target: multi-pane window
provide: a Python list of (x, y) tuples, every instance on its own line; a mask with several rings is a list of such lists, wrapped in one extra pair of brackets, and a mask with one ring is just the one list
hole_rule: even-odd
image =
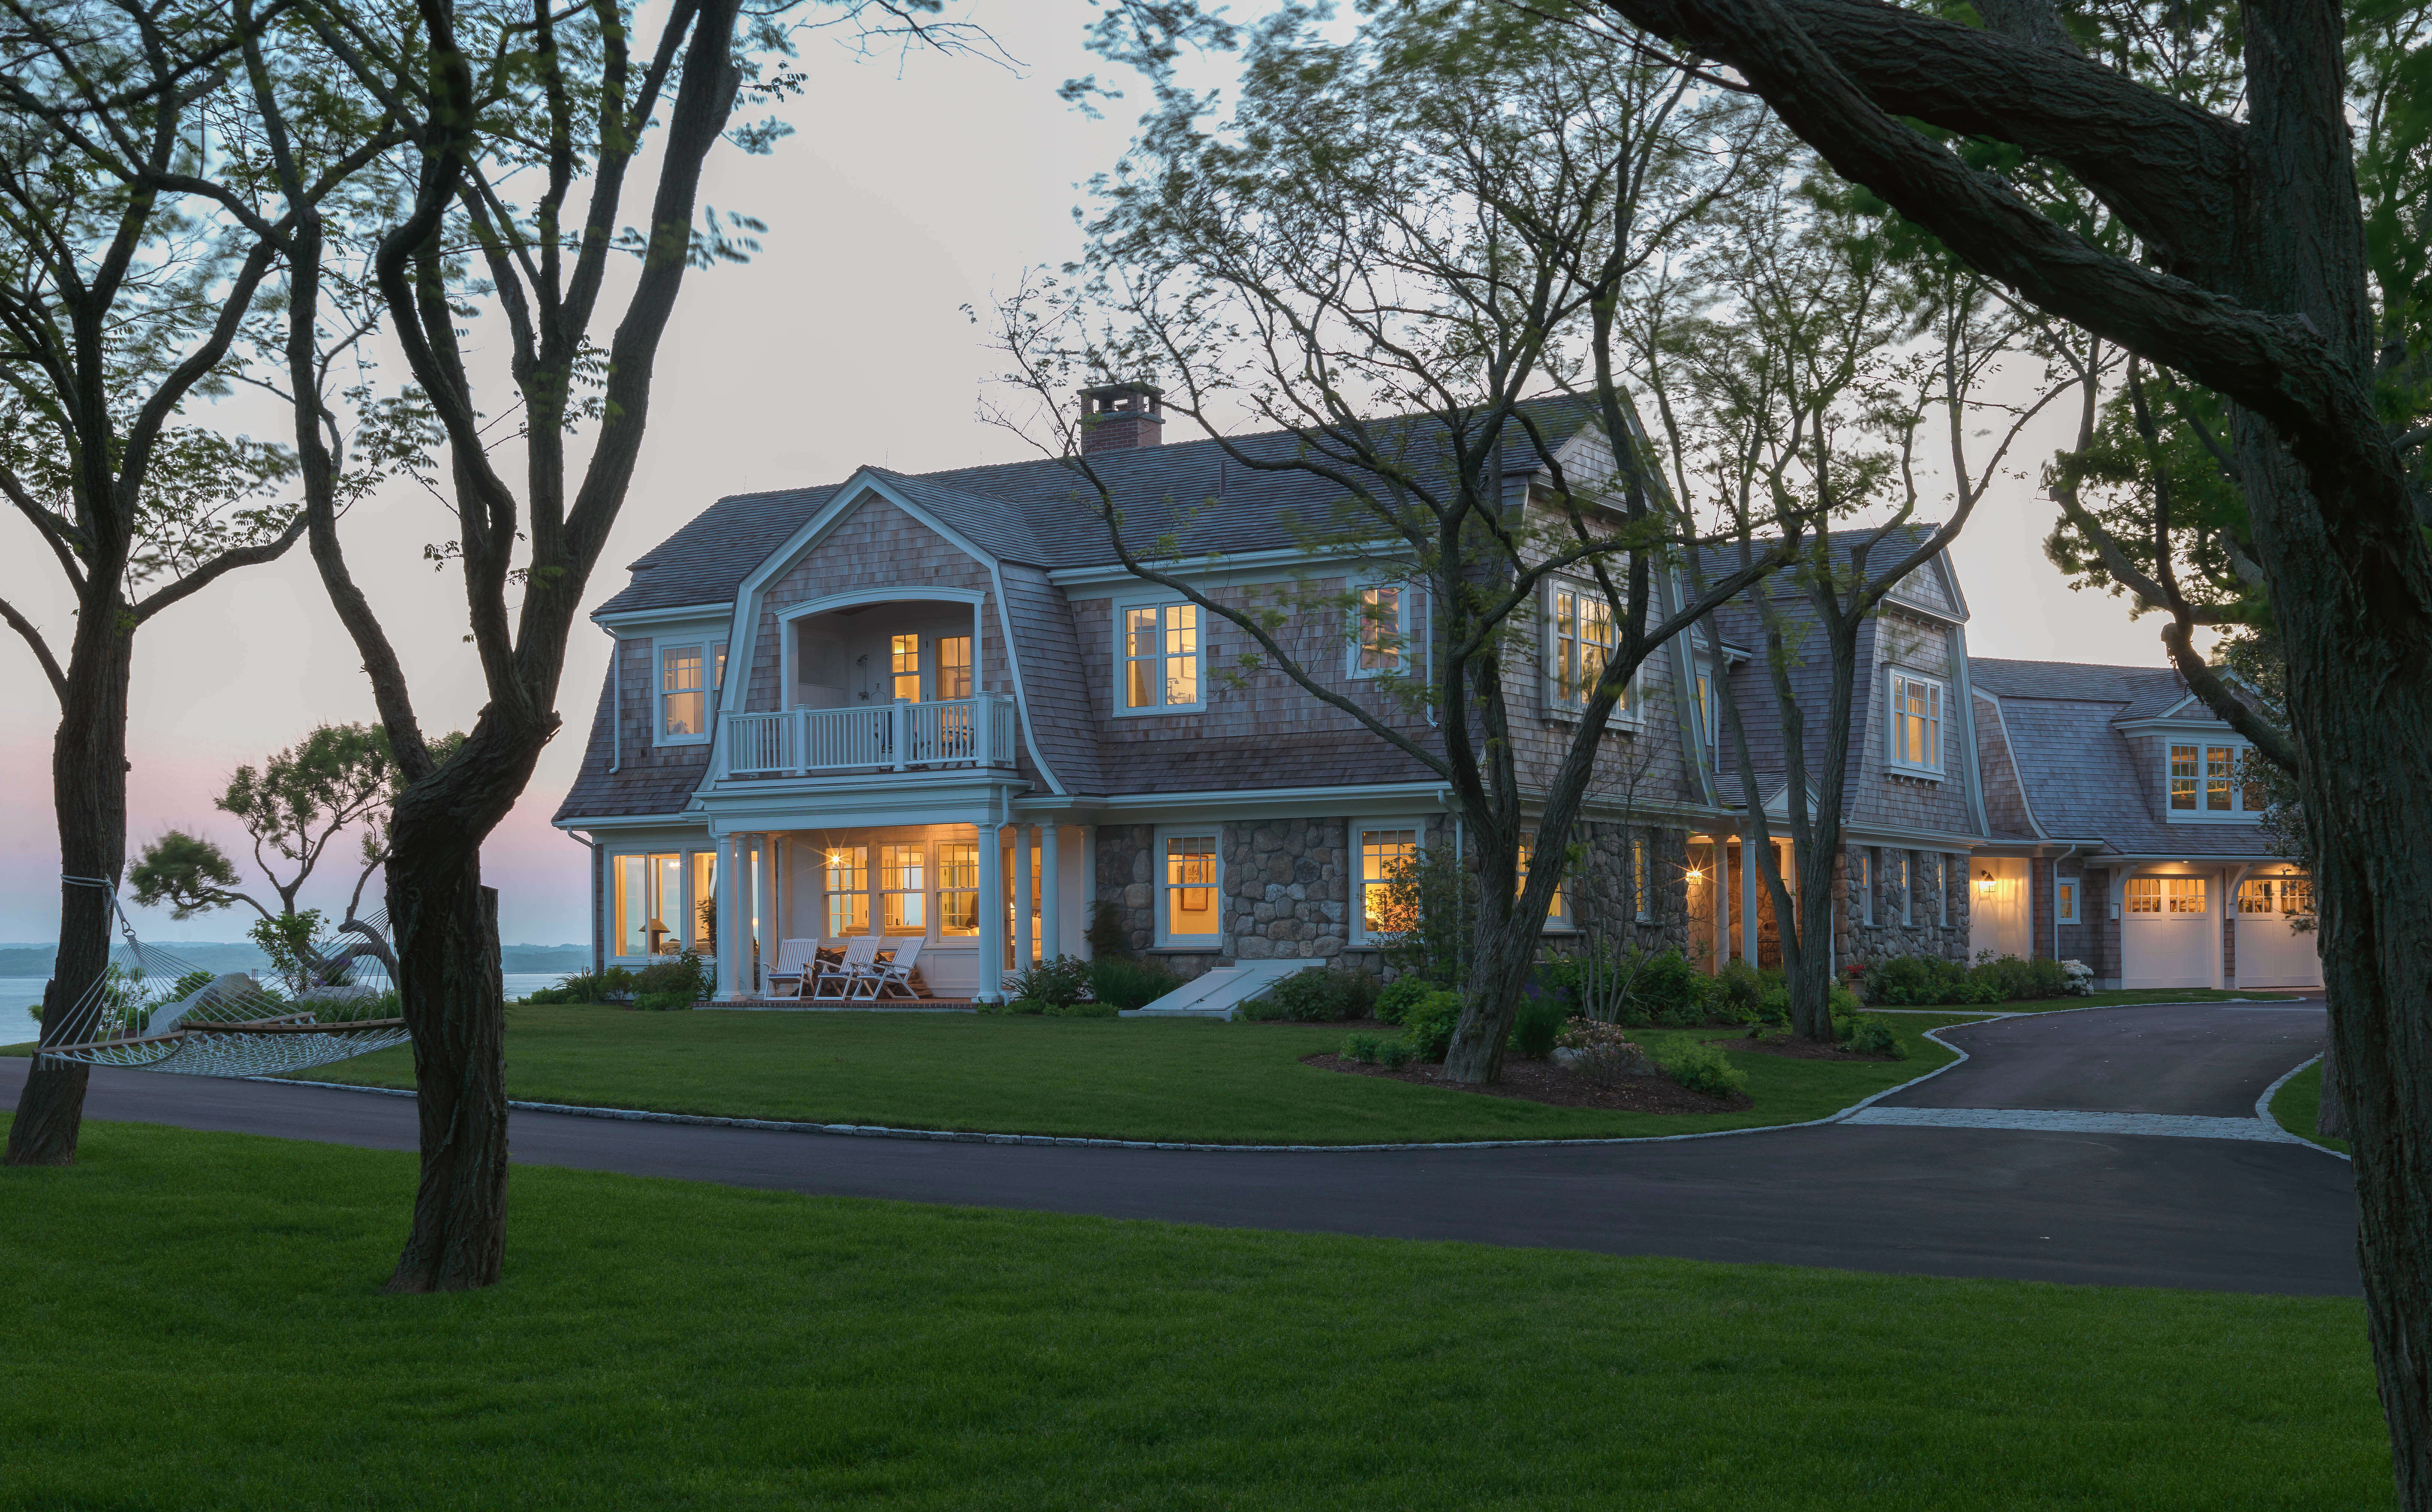
[(936, 661), (934, 697), (939, 700), (967, 698), (972, 696), (972, 639), (969, 636), (938, 637), (935, 642)]
[(1634, 917), (1642, 923), (1652, 919), (1652, 902), (1650, 889), (1649, 863), (1646, 842), (1642, 839), (1632, 839), (1630, 843), (1630, 862)]
[(1938, 680), (1897, 670), (1891, 673), (1889, 702), (1890, 759), (1895, 766), (1920, 771), (1939, 772), (1943, 765), (1944, 686)]
[(1220, 901), (1221, 881), (1217, 837), (1212, 834), (1169, 836), (1164, 843), (1164, 913), (1166, 936), (1173, 940), (1212, 939), (1220, 934)]
[(879, 892), (881, 906), (881, 932), (889, 934), (924, 934), (927, 927), (927, 873), (924, 846), (919, 844), (887, 844), (879, 847)]
[(723, 642), (700, 642), (659, 647), (659, 737), (662, 742), (679, 742), (708, 738), (708, 721), (721, 680), (727, 647)]
[(2251, 760), (2250, 748), (2237, 743), (2172, 743), (2168, 748), (2168, 807), (2173, 816), (2187, 815), (2214, 818), (2260, 814), (2267, 801), (2260, 783), (2251, 780), (2252, 771), (2240, 772), (2240, 763)]
[(1710, 756), (1718, 748), (1717, 720), (1718, 713), (1714, 700), (1714, 677), (1711, 668), (1699, 667), (1695, 681), (1695, 695), (1700, 737)]
[(1123, 685), (1126, 709), (1195, 708), (1201, 704), (1199, 607), (1187, 602), (1126, 609), (1123, 613)]
[[(1534, 852), (1535, 837), (1531, 834), (1523, 836), (1519, 845), (1514, 896), (1515, 899), (1526, 888)], [(1568, 924), (1567, 900), (1562, 881), (1558, 877), (1548, 902), (1546, 921), (1549, 926), (1562, 927)]]
[(2299, 876), (2248, 880), (2239, 886), (2238, 910), (2241, 915), (2267, 915), (2276, 913), (2287, 915), (2310, 914), (2313, 910), (2311, 878)]
[(979, 929), (979, 847), (976, 842), (940, 841), (937, 848), (937, 903), (938, 926), (940, 935), (975, 936)]
[(698, 953), (708, 955), (716, 952), (717, 926), (716, 851), (690, 852), (690, 912), (694, 932), (694, 948)]
[(1872, 849), (1862, 848), (1852, 855), (1850, 872), (1851, 886), (1857, 901), (1861, 923), (1869, 927), (1876, 923)]
[(1900, 905), (1900, 919), (1903, 926), (1913, 926), (1915, 922), (1914, 897), (1911, 859), (1907, 853), (1901, 852), (1894, 859), (1892, 882)]
[(2125, 912), (2130, 915), (2191, 917), (2207, 914), (2206, 879), (2196, 877), (2146, 877), (2130, 878), (2125, 890)]
[(1371, 936), (1404, 932), (1412, 922), (1392, 898), (1393, 882), (1417, 865), (1419, 833), (1414, 828), (1361, 831), (1360, 854), (1363, 932)]
[(2057, 879), (2054, 892), (2057, 923), (2073, 924), (2079, 922), (2079, 882), (2069, 879)]
[[(1558, 585), (1552, 593), (1549, 697), (1558, 707), (1579, 708), (1590, 703), (1616, 642), (1614, 619), (1610, 604), (1599, 595)], [(1627, 687), (1614, 706), (1616, 714), (1627, 709), (1630, 698)]]
[(864, 933), (870, 932), (870, 882), (868, 847), (836, 845), (827, 848), (822, 866), (826, 917), (826, 934), (830, 937)]
[(1404, 590), (1397, 586), (1373, 586), (1360, 590), (1355, 675), (1371, 676), (1402, 672), (1404, 668)]
[(920, 702), (920, 637), (916, 634), (897, 634), (889, 637), (889, 662), (891, 698), (899, 702)]

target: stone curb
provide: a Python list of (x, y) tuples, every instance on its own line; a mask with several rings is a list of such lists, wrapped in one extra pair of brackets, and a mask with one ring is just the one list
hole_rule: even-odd
[(2347, 1152), (2330, 1149), (2285, 1128), (2279, 1124), (2271, 1107), (2273, 1099), (2287, 1083), (2323, 1058), (2319, 1054), (2294, 1067), (2270, 1084), (2258, 1098), (2255, 1108), (2256, 1116), (2282, 1139), (2312, 1149), (2343, 1161), (2352, 1161), (2352, 1156)]

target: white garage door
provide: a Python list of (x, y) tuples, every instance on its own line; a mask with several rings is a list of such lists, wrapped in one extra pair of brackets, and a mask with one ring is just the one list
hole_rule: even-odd
[(2215, 984), (2220, 945), (2219, 919), (2212, 907), (2212, 880), (2204, 877), (2143, 876), (2127, 880), (2121, 914), (2122, 986), (2128, 988), (2209, 988)]
[(2236, 983), (2240, 987), (2320, 986), (2322, 979), (2313, 921), (2313, 899), (2311, 879), (2298, 874), (2248, 880), (2240, 885), (2236, 931)]

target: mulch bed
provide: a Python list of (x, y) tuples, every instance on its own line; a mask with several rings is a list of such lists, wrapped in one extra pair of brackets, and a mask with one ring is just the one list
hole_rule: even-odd
[(1900, 1058), (1894, 1056), (1855, 1052), (1838, 1045), (1828, 1045), (1794, 1037), (1760, 1042), (1743, 1037), (1707, 1041), (1722, 1050), (1752, 1052), (1796, 1059), (1882, 1063)]
[(1657, 1114), (1711, 1114), (1742, 1111), (1752, 1104), (1747, 1096), (1736, 1094), (1727, 1100), (1686, 1089), (1663, 1075), (1630, 1077), (1608, 1086), (1551, 1063), (1512, 1057), (1506, 1060), (1500, 1083), (1477, 1087), (1442, 1081), (1442, 1067), (1413, 1064), (1397, 1069), (1357, 1062), (1328, 1052), (1303, 1057), (1304, 1065), (1348, 1074), (1385, 1078), (1457, 1091), (1529, 1100), (1548, 1105)]

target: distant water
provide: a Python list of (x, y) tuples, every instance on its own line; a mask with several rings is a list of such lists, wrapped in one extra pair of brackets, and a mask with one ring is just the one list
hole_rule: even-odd
[[(39, 1038), (40, 1025), (27, 1008), (40, 1005), (45, 983), (43, 978), (0, 977), (0, 1045), (25, 1043)], [(505, 996), (511, 1000), (556, 983), (565, 974), (553, 973), (511, 973), (502, 975)]]

